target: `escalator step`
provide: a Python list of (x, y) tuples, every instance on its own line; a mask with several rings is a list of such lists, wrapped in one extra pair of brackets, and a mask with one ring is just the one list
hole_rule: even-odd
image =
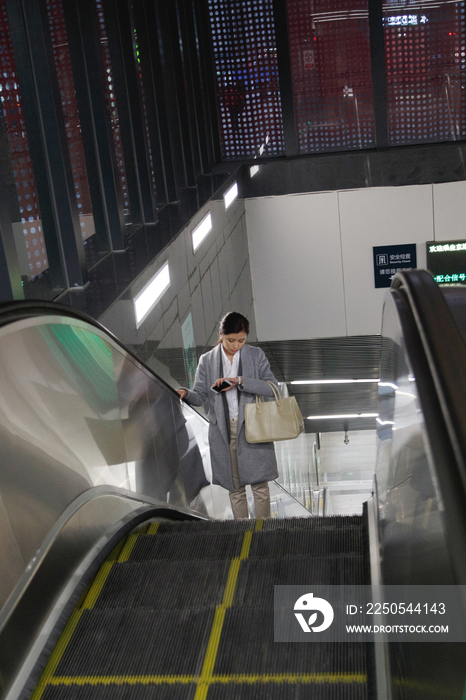
[(112, 568), (94, 608), (137, 608), (166, 609), (214, 606), (221, 603), (231, 561), (225, 559), (217, 561), (206, 560), (185, 562), (165, 562), (153, 561), (141, 563), (135, 562), (115, 563)]
[(207, 533), (203, 531), (198, 533), (183, 533), (148, 535), (138, 537), (130, 556), (130, 561), (164, 560), (223, 559), (231, 559), (240, 555), (243, 538), (243, 532)]
[(274, 619), (273, 610), (256, 608), (230, 608), (226, 612), (214, 669), (214, 675), (247, 674), (274, 674), (329, 673), (343, 676), (342, 681), (350, 674), (364, 674), (366, 670), (366, 649), (363, 643), (274, 643)]
[(274, 585), (309, 585), (313, 584), (336, 585), (363, 585), (364, 581), (363, 561), (361, 556), (351, 555), (335, 555), (331, 557), (307, 558), (299, 557), (283, 559), (266, 560), (260, 559), (248, 559), (242, 562), (238, 577), (233, 605), (272, 607), (274, 599)]
[(112, 685), (114, 684), (94, 685), (66, 685), (48, 686), (42, 696), (42, 700), (193, 700), (196, 689), (195, 684), (157, 684), (151, 685), (147, 684), (136, 686), (132, 684)]
[(324, 530), (329, 528), (336, 529), (345, 529), (349, 526), (363, 526), (363, 517), (358, 515), (348, 516), (334, 515), (336, 516), (298, 518), (300, 517), (288, 518), (270, 518), (264, 519), (263, 526), (263, 530), (286, 530), (303, 529)]
[[(278, 683), (231, 683), (211, 683), (208, 690), (207, 700), (367, 700), (367, 689), (364, 683), (292, 683), (288, 682)], [(197, 685), (165, 684), (133, 686), (135, 685), (115, 685), (49, 686), (42, 696), (42, 700), (193, 700)]]
[(363, 551), (362, 531), (360, 527), (352, 526), (344, 530), (340, 529), (317, 532), (310, 530), (275, 530), (258, 532), (254, 533), (249, 554), (250, 558), (257, 557), (270, 559), (293, 556), (322, 557), (334, 554), (351, 553), (362, 555)]
[[(329, 528), (336, 529), (345, 529), (349, 526), (357, 526), (362, 527), (363, 519), (360, 515), (348, 516), (338, 516), (314, 517), (272, 518), (263, 519), (262, 530), (288, 530), (301, 529), (324, 530)], [(253, 519), (235, 520), (207, 520), (161, 521), (158, 525), (157, 533), (179, 533), (207, 531), (212, 533), (221, 532), (243, 532), (248, 529), (253, 529), (257, 521)]]
[(367, 700), (367, 689), (365, 683), (284, 683), (218, 683), (210, 685), (207, 696), (207, 700)]
[(182, 533), (189, 532), (193, 533), (207, 530), (212, 533), (223, 532), (243, 532), (248, 529), (251, 529), (254, 525), (254, 521), (245, 519), (243, 520), (197, 520), (175, 521), (160, 521), (157, 532), (160, 533), (169, 533), (178, 532)]
[(206, 609), (156, 611), (136, 609), (118, 610), (85, 610), (58, 666), (55, 676), (87, 676), (184, 675), (199, 674), (215, 611)]

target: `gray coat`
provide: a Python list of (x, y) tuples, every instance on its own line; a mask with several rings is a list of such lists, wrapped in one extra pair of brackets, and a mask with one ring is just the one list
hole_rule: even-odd
[[(242, 485), (277, 479), (278, 474), (273, 442), (253, 444), (248, 443), (245, 438), (244, 409), (245, 404), (255, 401), (256, 395), (273, 397), (273, 392), (267, 381), (277, 383), (264, 352), (259, 348), (245, 344), (241, 349), (239, 375), (242, 376), (242, 385), (229, 391), (239, 391), (237, 453), (239, 477)], [(201, 356), (197, 368), (193, 390), (188, 392), (185, 400), (189, 405), (198, 406), (206, 404), (209, 426), (209, 440), (213, 480), (213, 484), (218, 484), (230, 491), (234, 491), (229, 450), (229, 415), (225, 392), (217, 393), (210, 388), (216, 380), (224, 376), (221, 349), (220, 344), (207, 353)]]

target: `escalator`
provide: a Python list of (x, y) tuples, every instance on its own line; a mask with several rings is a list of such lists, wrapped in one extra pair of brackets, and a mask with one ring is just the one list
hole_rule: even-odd
[(311, 517), (295, 503), (286, 514), (308, 516), (232, 522), (221, 517), (210, 481), (206, 420), (188, 406), (181, 406), (174, 391), (99, 325), (83, 315), (55, 304), (16, 303), (0, 307), (0, 439), (3, 453), (0, 471), (0, 527), (3, 565), (0, 574), (0, 675), (2, 694), (5, 699), (207, 698), (416, 700), (420, 698), (462, 698), (466, 671), (465, 644), (293, 643), (274, 642), (274, 585), (466, 584), (466, 418), (463, 411), (466, 392), (466, 300), (462, 289), (440, 291), (427, 272), (398, 273), (385, 302), (379, 395), (378, 452), (374, 493), (361, 516)]
[(165, 522), (151, 524), (147, 532), (130, 536), (117, 560), (108, 562), (71, 620), (33, 697), (37, 700), (119, 697), (158, 698), (327, 698), (367, 698), (366, 645), (314, 645), (311, 655), (306, 645), (274, 644), (273, 585), (364, 583), (363, 517), (346, 518), (306, 518), (279, 520), (176, 524)]

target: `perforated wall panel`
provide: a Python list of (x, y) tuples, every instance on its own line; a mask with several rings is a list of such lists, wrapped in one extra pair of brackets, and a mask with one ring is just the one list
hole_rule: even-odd
[(29, 145), (22, 110), (20, 88), (18, 82), (7, 14), (4, 0), (0, 0), (0, 99), (3, 110), (3, 117), (7, 131), (9, 149), (21, 220), (21, 224), (13, 223), (13, 228), (21, 275), (32, 281), (43, 274), (49, 267), (47, 254), (43, 236), (41, 216), (37, 196), (35, 178), (29, 151)]
[(119, 119), (114, 90), (114, 86), (107, 31), (102, 3), (97, 0), (96, 4), (99, 20), (99, 27), (104, 66), (107, 83), (107, 89), (104, 96), (111, 117), (112, 133), (119, 175), (119, 182), (123, 196), (125, 220), (127, 224), (131, 222), (131, 215), (125, 165), (119, 123)]
[(293, 83), (294, 105), (300, 153), (366, 148), (373, 146), (375, 138), (372, 91), (368, 14), (368, 0), (287, 0), (290, 49)]
[(138, 43), (136, 26), (135, 25), (133, 10), (133, 2), (131, 2), (129, 7), (131, 20), (133, 41), (133, 49), (140, 101), (144, 126), (144, 133), (147, 156), (149, 166), (151, 186), (155, 197), (156, 191), (156, 182), (152, 150), (150, 142), (150, 129), (146, 101), (144, 84), (140, 62), (140, 47)]
[(423, 0), (411, 6), (384, 2), (384, 26), (387, 81), (389, 135), (391, 144), (403, 144), (463, 139), (466, 135), (465, 102), (465, 3), (448, 0)]
[(62, 4), (61, 0), (54, 0), (47, 4), (47, 9), (58, 83), (60, 91), (62, 109), (72, 170), (80, 224), (83, 241), (95, 234), (95, 228), (84, 154), (81, 136), (81, 128), (74, 85)]
[(229, 159), (247, 156), (277, 156), (284, 152), (283, 131), (272, 0), (208, 0), (217, 80), (217, 101), (220, 118), (224, 158)]

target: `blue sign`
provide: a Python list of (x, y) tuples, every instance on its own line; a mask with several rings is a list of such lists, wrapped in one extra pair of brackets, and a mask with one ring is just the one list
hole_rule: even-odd
[(386, 288), (390, 287), (392, 279), (397, 272), (408, 269), (416, 268), (417, 264), (416, 251), (416, 244), (405, 244), (401, 245), (383, 246), (373, 247), (374, 276), (375, 284), (375, 288)]

